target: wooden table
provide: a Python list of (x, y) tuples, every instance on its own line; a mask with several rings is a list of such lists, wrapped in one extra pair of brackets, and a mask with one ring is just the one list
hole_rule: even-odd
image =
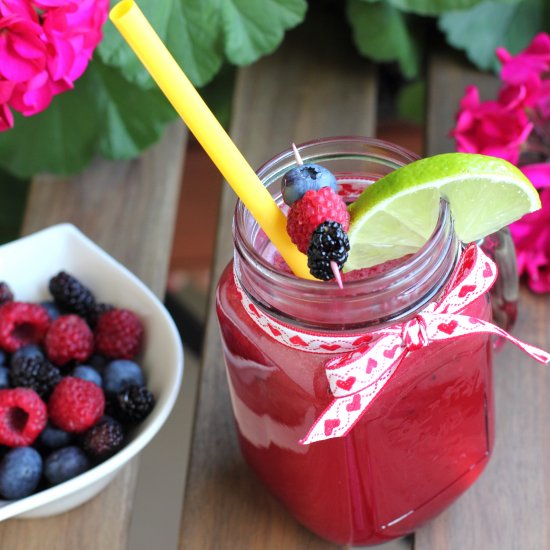
[[(419, 550), (539, 550), (550, 548), (550, 445), (549, 415), (550, 372), (509, 347), (496, 357), (497, 443), (492, 461), (480, 480), (451, 508), (415, 534), (414, 539), (401, 540), (398, 547)], [(291, 32), (282, 50), (239, 72), (235, 92), (231, 135), (255, 167), (291, 142), (329, 135), (376, 135), (377, 70), (346, 47), (347, 33), (330, 35), (323, 43), (301, 30)], [(198, 550), (285, 549), (307, 550), (337, 548), (300, 527), (256, 481), (240, 456), (235, 434), (216, 323), (211, 302), (203, 352), (200, 384), (188, 383), (188, 395), (199, 395), (188, 458), (182, 450), (181, 465), (190, 461), (181, 522), (171, 526), (180, 549)], [(81, 176), (67, 181), (49, 177), (37, 178), (32, 187), (23, 230), (24, 234), (60, 221), (73, 222), (151, 286), (160, 297), (164, 291), (186, 132), (176, 123), (160, 143), (134, 162), (97, 162)], [(9, 520), (0, 524), (0, 549), (5, 550), (137, 550), (129, 544), (128, 529), (132, 518), (137, 464), (134, 460), (101, 495), (76, 510), (50, 518), (38, 520)], [(454, 149), (447, 135), (465, 84), (476, 82), (489, 92), (497, 86), (494, 78), (482, 76), (452, 58), (436, 57), (430, 61), (426, 154), (433, 154)], [(514, 334), (549, 350), (550, 300), (522, 289), (520, 315)], [(235, 198), (228, 187), (223, 192), (215, 257), (213, 284), (231, 255), (230, 224)], [(162, 493), (153, 504), (161, 511), (166, 503)], [(181, 480), (186, 473), (183, 465), (178, 473), (170, 471)], [(155, 460), (163, 464), (161, 453)]]

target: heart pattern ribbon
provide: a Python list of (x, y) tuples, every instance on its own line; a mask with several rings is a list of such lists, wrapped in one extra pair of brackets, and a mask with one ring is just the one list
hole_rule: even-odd
[(480, 333), (495, 334), (508, 340), (539, 362), (545, 364), (550, 363), (550, 354), (540, 349), (517, 339), (493, 324), (461, 313), (468, 305), (487, 292), (495, 282), (497, 275), (496, 265), (477, 245), (471, 244), (463, 253), (444, 291), (438, 300), (430, 303), (412, 319), (361, 336), (333, 335), (303, 331), (277, 321), (259, 310), (250, 300), (235, 278), (244, 308), (256, 324), (270, 336), (286, 346), (314, 353), (343, 352), (325, 363), (326, 376), (334, 399), (317, 419), (300, 443), (305, 444), (346, 435), (364, 414), (391, 377), (403, 362), (406, 355), (437, 341), (454, 339)]

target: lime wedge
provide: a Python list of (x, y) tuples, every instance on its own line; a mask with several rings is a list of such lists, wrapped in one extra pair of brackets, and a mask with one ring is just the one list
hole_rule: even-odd
[(351, 220), (348, 234), (351, 250), (343, 271), (368, 267), (418, 251), (432, 235), (438, 219), (441, 197), (449, 203), (454, 221), (455, 231), (461, 241), (468, 243), (479, 239), (518, 219), (525, 214), (541, 208), (540, 199), (537, 191), (519, 169), (510, 163), (501, 159), (482, 155), (462, 153), (447, 153), (419, 160), (391, 172), (365, 189), (359, 197), (349, 208)]

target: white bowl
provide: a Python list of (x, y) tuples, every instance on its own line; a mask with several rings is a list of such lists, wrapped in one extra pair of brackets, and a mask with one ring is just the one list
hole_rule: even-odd
[(121, 467), (142, 450), (164, 424), (175, 403), (183, 373), (183, 352), (180, 338), (173, 321), (161, 302), (139, 279), (70, 224), (59, 224), (0, 247), (0, 281), (8, 282), (17, 300), (32, 301), (51, 299), (48, 290), (48, 280), (63, 269), (76, 277), (93, 291), (98, 300), (134, 310), (143, 321), (145, 329), (144, 355), (139, 360), (146, 374), (147, 385), (156, 397), (156, 404), (152, 412), (132, 433), (124, 448), (104, 462), (71, 480), (16, 501), (0, 501), (0, 521), (17, 516), (26, 518), (48, 516), (69, 510), (92, 498), (110, 482)]

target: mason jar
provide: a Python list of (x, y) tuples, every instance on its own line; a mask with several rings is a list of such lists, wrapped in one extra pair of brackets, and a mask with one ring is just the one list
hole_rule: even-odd
[[(235, 253), (218, 284), (216, 306), (237, 433), (244, 458), (265, 486), (299, 522), (321, 537), (340, 544), (371, 545), (404, 536), (441, 512), (471, 485), (487, 465), (493, 445), (492, 341), (488, 334), (474, 334), (461, 338), (434, 342), (408, 352), (374, 400), (347, 435), (306, 444), (302, 441), (315, 421), (334, 399), (326, 374), (327, 361), (362, 348), (381, 329), (406, 323), (441, 296), (464, 249), (455, 235), (448, 205), (442, 200), (436, 229), (421, 251), (348, 277), (342, 290), (335, 283), (301, 279), (293, 276), (242, 203), (237, 204), (233, 226)], [(321, 164), (336, 174), (342, 194), (350, 201), (367, 185), (391, 171), (418, 158), (412, 153), (396, 145), (369, 138), (345, 137), (313, 141), (299, 146), (303, 161)], [(279, 183), (284, 173), (296, 164), (290, 149), (267, 162), (257, 173), (283, 209)], [(491, 320), (491, 299), (487, 292), (469, 303), (462, 313), (485, 321)], [(317, 343), (314, 351), (299, 344), (306, 338)], [(280, 332), (286, 333), (288, 340), (282, 343)]]

